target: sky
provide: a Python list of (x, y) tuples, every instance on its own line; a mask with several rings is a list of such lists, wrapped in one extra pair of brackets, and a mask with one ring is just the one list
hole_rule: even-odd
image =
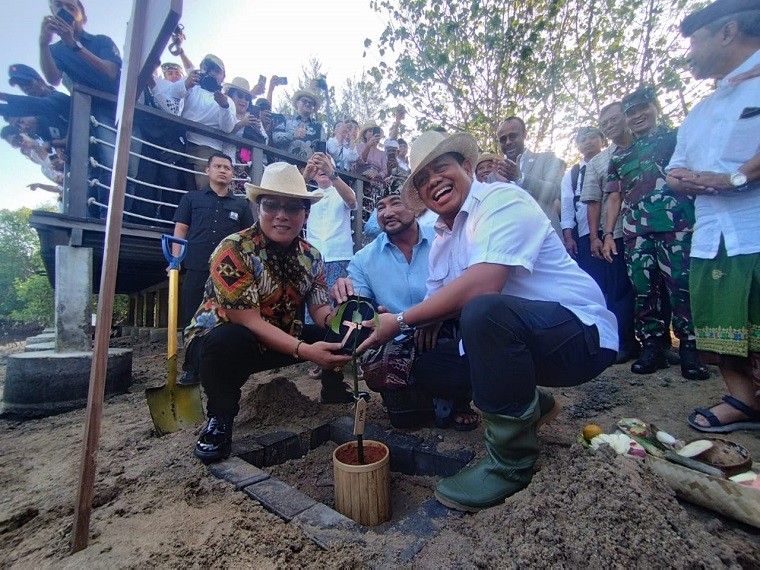
[[(385, 25), (381, 15), (371, 9), (368, 0), (324, 0), (317, 2), (306, 0), (184, 0), (182, 21), (187, 39), (184, 45), (186, 52), (197, 65), (206, 53), (212, 53), (224, 60), (228, 79), (238, 76), (245, 77), (252, 86), (261, 74), (268, 77), (275, 75), (288, 77), (292, 86), (312, 56), (321, 60), (329, 84), (337, 88), (347, 79), (359, 75), (380, 61), (370, 53), (363, 58), (365, 37), (377, 40)], [(24, 8), (6, 12), (0, 23), (3, 56), (0, 62), (0, 91), (21, 94), (8, 84), (7, 67), (15, 63), (24, 63), (39, 70), (39, 53), (38, 40), (42, 18), (50, 13), (48, 0), (5, 0)], [(33, 182), (48, 182), (38, 167), (4, 142), (0, 140), (0, 209), (34, 208), (51, 201), (49, 193), (40, 190), (32, 192), (25, 186)], [(123, 53), (126, 24), (131, 14), (132, 2), (125, 0), (82, 0), (88, 17), (87, 32), (110, 36)], [(180, 61), (166, 52), (162, 61)]]

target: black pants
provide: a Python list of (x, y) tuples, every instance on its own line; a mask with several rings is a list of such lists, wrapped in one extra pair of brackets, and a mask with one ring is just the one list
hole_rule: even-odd
[(636, 343), (634, 331), (633, 315), (635, 298), (635, 293), (627, 272), (625, 258), (623, 254), (624, 250), (623, 239), (618, 237), (615, 241), (618, 255), (613, 257), (613, 263), (604, 262), (606, 267), (603, 283), (599, 283), (607, 303), (607, 307), (616, 317), (618, 325), (619, 344), (621, 349), (630, 350)]
[(197, 310), (203, 299), (205, 284), (209, 276), (209, 270), (196, 270), (188, 269), (183, 273), (181, 294), (180, 311), (181, 326), (185, 327), (190, 324), (192, 318)]
[(477, 297), (466, 304), (461, 313), (460, 326), (465, 355), (460, 357), (457, 343), (445, 343), (426, 353), (432, 366), (415, 366), (414, 373), (417, 380), (427, 387), (438, 385), (458, 386), (464, 378), (470, 380), (474, 403), (484, 412), (518, 416), (532, 400), (536, 386), (574, 386), (591, 380), (615, 361), (616, 351), (600, 348), (596, 325), (586, 326), (569, 310), (554, 302), (535, 301), (499, 294)]
[[(238, 412), (242, 387), (252, 373), (304, 362), (289, 355), (269, 350), (261, 353), (256, 336), (246, 326), (230, 323), (217, 326), (204, 336), (193, 339), (187, 349), (187, 362), (194, 365), (199, 373), (202, 385), (207, 396), (207, 416), (223, 416), (234, 417)], [(324, 330), (312, 325), (306, 325), (300, 338), (309, 344), (324, 339)]]

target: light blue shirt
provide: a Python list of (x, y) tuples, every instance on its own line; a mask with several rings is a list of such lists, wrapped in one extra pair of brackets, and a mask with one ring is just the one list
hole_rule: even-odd
[(385, 306), (393, 313), (399, 313), (422, 301), (426, 293), (426, 282), (428, 275), (428, 258), (435, 231), (430, 226), (420, 226), (418, 243), (413, 247), (411, 262), (407, 262), (406, 257), (388, 238), (384, 231), (374, 240), (355, 254), (348, 267), (348, 274), (353, 283), (355, 294), (373, 299), (376, 304)]

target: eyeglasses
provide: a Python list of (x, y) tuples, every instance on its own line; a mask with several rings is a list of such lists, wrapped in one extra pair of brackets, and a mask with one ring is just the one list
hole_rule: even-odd
[(307, 104), (311, 106), (315, 106), (316, 104), (316, 102), (314, 100), (306, 98), (305, 98), (300, 99), (300, 100), (302, 104)]
[(508, 140), (511, 142), (515, 142), (521, 134), (516, 132), (512, 132), (507, 134), (500, 137), (499, 138), (499, 142), (503, 143), (507, 141)]
[(289, 203), (282, 203), (276, 200), (270, 199), (262, 199), (260, 203), (263, 211), (268, 214), (277, 214), (280, 210), (284, 211), (286, 215), (297, 215), (306, 209), (304, 204), (291, 202)]

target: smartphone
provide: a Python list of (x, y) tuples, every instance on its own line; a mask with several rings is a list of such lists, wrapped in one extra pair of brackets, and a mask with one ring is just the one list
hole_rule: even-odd
[(373, 135), (382, 135), (382, 131), (381, 127), (373, 127), (372, 132)]
[(315, 152), (327, 153), (326, 152), (326, 142), (322, 140), (317, 140), (314, 142), (314, 146)]
[(288, 85), (288, 81), (287, 77), (278, 77), (276, 84), (280, 86), (287, 85)]
[(56, 16), (65, 21), (68, 25), (73, 26), (75, 21), (73, 16), (67, 11), (64, 9), (59, 9)]

